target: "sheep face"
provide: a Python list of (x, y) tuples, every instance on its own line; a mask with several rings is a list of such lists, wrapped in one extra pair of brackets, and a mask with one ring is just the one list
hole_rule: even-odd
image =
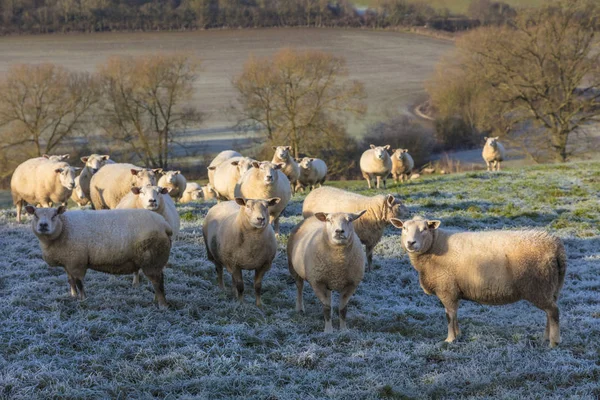
[(290, 154), (291, 148), (290, 146), (278, 146), (273, 148), (277, 157), (282, 160), (287, 160)]
[(325, 223), (325, 229), (328, 242), (335, 246), (344, 246), (349, 244), (352, 240), (354, 232), (354, 228), (352, 222), (364, 214), (367, 210), (364, 210), (358, 213), (315, 213), (315, 217), (320, 221)]
[(59, 176), (61, 185), (69, 190), (73, 190), (75, 187), (76, 171), (80, 168), (68, 167), (56, 168), (55, 171)]
[(132, 186), (140, 187), (149, 185), (151, 186), (156, 185), (156, 174), (161, 172), (163, 169), (131, 169), (131, 173), (134, 177), (134, 181)]
[(302, 169), (309, 170), (311, 169), (312, 163), (314, 160), (314, 158), (310, 158), (306, 157), (300, 161), (299, 165)]
[(202, 190), (200, 189), (196, 190), (194, 190), (190, 192), (191, 199), (194, 200), (200, 200), (204, 198), (204, 194)]
[(262, 180), (265, 185), (271, 185), (275, 184), (278, 180), (278, 174), (277, 170), (280, 170), (284, 164), (277, 164), (266, 161), (264, 162), (258, 162), (256, 161), (252, 163), (253, 167), (259, 169), (259, 176)]
[(161, 195), (166, 194), (170, 191), (166, 188), (164, 188), (157, 186), (145, 186), (141, 187), (132, 187), (131, 192), (138, 196), (143, 207), (148, 210), (153, 211), (157, 210), (160, 206), (162, 200)]
[(167, 177), (166, 178), (166, 181), (170, 184), (176, 184), (177, 182), (177, 175), (181, 174), (180, 173), (180, 171), (166, 171), (168, 172), (163, 172), (163, 176)]
[(46, 158), (51, 161), (56, 162), (60, 162), (65, 160), (69, 158), (69, 154), (59, 155), (55, 155), (49, 156), (51, 155), (44, 154), (43, 157)]
[(395, 157), (399, 160), (407, 159), (406, 158), (407, 153), (408, 155), (408, 150), (406, 149), (396, 149), (394, 152), (393, 157)]
[(390, 194), (389, 193), (386, 197), (385, 201), (386, 219), (389, 220), (393, 218), (399, 219), (408, 216), (408, 209), (402, 203), (399, 199)]
[(85, 165), (91, 171), (92, 175), (96, 173), (101, 167), (105, 165), (105, 162), (111, 157), (108, 155), (104, 155), (92, 154), (92, 155), (80, 158)]
[(491, 147), (496, 149), (498, 141), (499, 137), (485, 137), (486, 143), (486, 145)]
[(432, 246), (434, 238), (434, 230), (438, 228), (441, 222), (437, 220), (426, 220), (419, 218), (415, 218), (404, 222), (393, 217), (390, 221), (396, 228), (402, 229), (401, 243), (408, 253), (415, 253), (419, 254), (427, 252)]
[(374, 150), (375, 156), (377, 159), (381, 159), (381, 160), (385, 159), (385, 156), (388, 155), (387, 151), (390, 147), (389, 145), (383, 146), (376, 146), (372, 144), (369, 146)]
[(62, 214), (66, 211), (66, 207), (62, 206), (55, 208), (37, 208), (27, 204), (26, 209), (27, 213), (33, 216), (32, 223), (32, 229), (37, 236), (56, 237), (62, 232), (63, 224), (58, 215)]
[(251, 226), (257, 229), (262, 229), (267, 226), (269, 219), (269, 212), (268, 208), (279, 203), (280, 198), (273, 198), (266, 200), (259, 199), (259, 200), (252, 199), (236, 198), (236, 203), (242, 207), (241, 210), (243, 214)]
[(85, 199), (86, 197), (86, 196), (81, 187), (77, 182), (76, 184), (75, 191), (77, 196), (81, 199)]

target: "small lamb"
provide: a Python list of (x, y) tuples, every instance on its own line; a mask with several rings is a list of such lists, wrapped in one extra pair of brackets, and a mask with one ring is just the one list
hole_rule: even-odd
[(502, 144), (498, 142), (499, 136), (495, 137), (485, 137), (486, 142), (482, 152), (482, 156), (487, 165), (487, 171), (500, 171), (500, 164), (505, 158), (505, 150)]
[(395, 149), (391, 157), (392, 161), (392, 174), (395, 184), (399, 181), (403, 182), (410, 179), (414, 165), (414, 161), (412, 157), (408, 152), (408, 149)]
[(301, 188), (304, 192), (304, 187), (308, 187), (310, 192), (318, 183), (319, 187), (325, 182), (328, 170), (326, 163), (322, 159), (305, 157), (298, 162), (300, 169), (300, 176), (296, 184), (296, 192)]
[(386, 184), (387, 178), (392, 169), (392, 161), (388, 153), (391, 145), (381, 146), (376, 146), (371, 144), (369, 149), (364, 152), (360, 159), (360, 167), (363, 177), (367, 180), (369, 189), (371, 189), (371, 181), (375, 176), (377, 180), (377, 188), (380, 189), (380, 181), (383, 181), (383, 185), (384, 189), (387, 188)]
[(283, 164), (282, 168), (282, 172), (287, 176), (289, 180), (291, 185), (292, 195), (296, 194), (295, 193), (295, 187), (300, 176), (300, 168), (298, 164), (291, 154), (291, 146), (272, 146), (273, 150), (276, 150), (271, 163), (278, 164)]
[(347, 213), (335, 213), (329, 214), (320, 212), (298, 224), (293, 230), (289, 238), (287, 249), (289, 272), (296, 281), (297, 291), (296, 312), (304, 311), (303, 298), (303, 292), (304, 280), (308, 281), (317, 296), (323, 305), (323, 309), (325, 321), (325, 333), (333, 332), (332, 321), (331, 294), (332, 290), (340, 292), (339, 308), (340, 322), (340, 330), (346, 329), (347, 303), (364, 277), (365, 254), (359, 239), (355, 233), (352, 222), (361, 217), (367, 210), (355, 214)]

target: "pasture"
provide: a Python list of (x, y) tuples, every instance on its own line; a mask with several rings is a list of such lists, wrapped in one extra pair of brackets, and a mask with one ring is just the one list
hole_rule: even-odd
[[(348, 305), (348, 331), (323, 334), (322, 308), (309, 286), (305, 288), (306, 315), (294, 312), (296, 289), (287, 269), (285, 246), (290, 229), (301, 220), (302, 195), (295, 197), (284, 213), (278, 256), (263, 282), (263, 310), (254, 306), (250, 275), (246, 276), (246, 299), (240, 306), (230, 295), (231, 277), (226, 273), (226, 293), (218, 289), (213, 265), (207, 261), (201, 234), (202, 219), (213, 202), (178, 206), (182, 222), (181, 240), (175, 241), (166, 273), (166, 293), (171, 309), (160, 311), (152, 304), (153, 292), (146, 278), (139, 288), (131, 288), (131, 276), (115, 276), (89, 271), (86, 278), (87, 300), (80, 302), (69, 297), (67, 279), (63, 270), (46, 266), (29, 224), (16, 225), (14, 208), (0, 210), (0, 340), (0, 398), (13, 399), (43, 398), (255, 398), (260, 399), (355, 398), (497, 398), (592, 399), (600, 397), (600, 165), (599, 161), (522, 168), (494, 173), (480, 172), (428, 177), (387, 191), (401, 195), (412, 214), (440, 218), (444, 227), (468, 230), (534, 228), (547, 229), (564, 239), (568, 256), (567, 275), (560, 299), (562, 344), (552, 351), (541, 341), (546, 319), (543, 312), (524, 302), (495, 307), (463, 302), (458, 314), (463, 336), (455, 343), (445, 345), (446, 325), (444, 310), (436, 297), (423, 294), (416, 274), (399, 245), (399, 231), (389, 226), (381, 243), (375, 248), (374, 271), (368, 273)], [(364, 181), (340, 181), (330, 185), (370, 194)]]
[[(438, 10), (448, 9), (452, 14), (466, 14), (470, 5), (473, 0), (420, 0), (419, 3), (426, 4)], [(545, 0), (504, 0), (503, 2), (508, 4), (513, 7), (517, 8), (528, 7), (537, 7), (543, 4)], [(378, 0), (355, 0), (354, 3), (361, 6), (376, 6)]]

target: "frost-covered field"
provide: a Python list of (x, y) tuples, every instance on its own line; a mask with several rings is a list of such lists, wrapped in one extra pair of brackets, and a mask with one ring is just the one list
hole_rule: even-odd
[[(301, 198), (296, 198), (286, 211), (278, 258), (263, 282), (263, 311), (254, 306), (250, 275), (246, 281), (246, 300), (242, 306), (217, 288), (214, 268), (207, 260), (201, 236), (201, 222), (210, 203), (179, 207), (183, 225), (182, 239), (175, 243), (166, 277), (166, 289), (171, 308), (163, 312), (154, 306), (151, 286), (146, 279), (140, 288), (131, 288), (131, 276), (112, 276), (90, 271), (86, 278), (88, 299), (81, 303), (69, 297), (67, 279), (62, 269), (51, 269), (42, 261), (38, 243), (27, 224), (17, 226), (13, 209), (0, 212), (0, 398), (236, 398), (283, 399), (332, 398), (544, 398), (599, 398), (600, 389), (600, 162), (535, 167), (490, 175), (484, 172), (425, 178), (398, 189), (412, 213), (440, 218), (446, 228), (479, 229), (547, 228), (565, 240), (569, 261), (567, 277), (560, 301), (563, 344), (552, 350), (541, 344), (546, 314), (526, 303), (495, 307), (462, 302), (459, 315), (463, 336), (455, 344), (442, 344), (447, 332), (444, 311), (436, 297), (423, 294), (415, 273), (399, 246), (398, 232), (389, 227), (375, 254), (375, 270), (368, 274), (348, 306), (349, 331), (324, 334), (321, 306), (309, 287), (305, 288), (306, 315), (295, 314), (295, 286), (288, 272), (284, 248), (289, 230), (300, 220)], [(364, 182), (338, 182), (334, 185), (364, 191)]]

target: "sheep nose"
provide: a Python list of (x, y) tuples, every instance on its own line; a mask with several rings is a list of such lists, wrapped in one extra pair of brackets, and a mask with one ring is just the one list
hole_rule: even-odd
[(342, 229), (336, 229), (335, 232), (337, 234), (342, 234), (346, 232)]
[(265, 218), (263, 217), (257, 217), (257, 221), (262, 223), (263, 222), (265, 221)]
[(407, 241), (407, 246), (411, 247), (415, 245), (416, 243), (416, 241)]
[(40, 230), (47, 230), (48, 228), (48, 223), (40, 223), (39, 226)]

